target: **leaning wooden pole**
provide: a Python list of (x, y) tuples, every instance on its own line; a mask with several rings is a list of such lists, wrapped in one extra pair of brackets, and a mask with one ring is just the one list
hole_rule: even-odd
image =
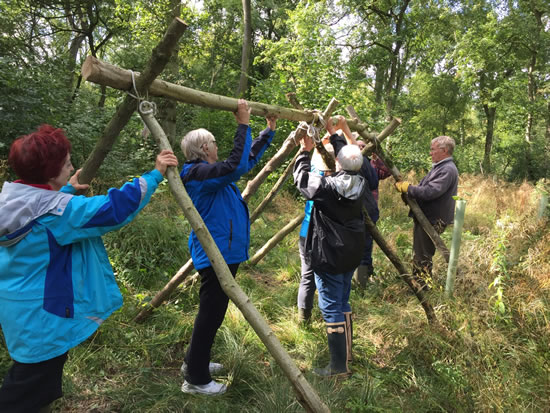
[(431, 325), (435, 325), (439, 324), (434, 310), (432, 306), (427, 300), (423, 290), (416, 280), (412, 277), (396, 254), (387, 243), (378, 229), (367, 213), (366, 209), (364, 209), (365, 225), (366, 229), (370, 233), (377, 244), (396, 268), (400, 276), (411, 289), (421, 304), (427, 317), (428, 321)]
[[(408, 205), (417, 221), (433, 242), (438, 251), (442, 254), (447, 263), (449, 262), (450, 252), (441, 238), (432, 225), (428, 220), (416, 201), (403, 193), (402, 198), (406, 205)], [(381, 140), (377, 137), (373, 138), (361, 132), (358, 133), (367, 140), (371, 140), (371, 146), (363, 148), (364, 155), (368, 150), (376, 153), (390, 171), (393, 177), (397, 182), (402, 180), (402, 175), (395, 165), (390, 155), (384, 152), (380, 144)], [(395, 118), (380, 135), (382, 135), (388, 132), (392, 133), (401, 121)], [(347, 106), (347, 110), (351, 117), (359, 121), (357, 114), (352, 106)]]
[(272, 249), (283, 239), (297, 227), (298, 227), (303, 220), (305, 216), (304, 211), (302, 213), (295, 217), (268, 241), (263, 247), (259, 249), (249, 261), (250, 265), (255, 265)]
[[(309, 412), (326, 412), (330, 411), (320, 398), (290, 357), (266, 322), (247, 296), (234, 279), (221, 253), (217, 247), (205, 224), (186, 191), (175, 167), (169, 167), (166, 173), (170, 187), (176, 200), (182, 209), (207, 255), (213, 267), (222, 288), (227, 295), (235, 304), (252, 327), (281, 368), (293, 386), (297, 394), (298, 402)], [(159, 143), (160, 148), (171, 150), (171, 146), (162, 129), (154, 117), (152, 113), (141, 113), (143, 119), (147, 126)]]
[[(104, 160), (112, 148), (118, 136), (130, 119), (136, 108), (136, 100), (127, 95), (123, 102), (120, 104), (112, 118), (104, 130), (102, 136), (85, 162), (79, 177), (79, 183), (90, 183), (92, 179), (96, 174)], [(187, 26), (181, 19), (175, 18), (168, 28), (163, 38), (157, 46), (153, 49), (151, 57), (142, 75), (136, 80), (135, 85), (138, 93), (143, 94), (149, 86), (162, 71), (169, 61), (173, 51)], [(131, 73), (127, 72), (130, 76), (130, 81), (123, 90), (128, 90), (133, 89), (133, 84), (131, 80)], [(83, 78), (86, 79), (83, 68)]]
[(288, 165), (285, 170), (281, 175), (276, 183), (265, 198), (261, 202), (258, 206), (253, 212), (250, 217), (250, 223), (252, 224), (259, 216), (264, 210), (267, 206), (277, 194), (292, 173), (296, 160), (299, 154), (298, 150), (295, 155)]

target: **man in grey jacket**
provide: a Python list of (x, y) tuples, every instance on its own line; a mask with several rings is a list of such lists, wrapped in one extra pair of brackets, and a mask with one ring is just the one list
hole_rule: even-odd
[[(454, 216), (455, 202), (453, 196), (457, 195), (458, 177), (458, 171), (452, 157), (455, 142), (450, 136), (440, 136), (432, 140), (430, 152), (432, 160), (432, 170), (422, 179), (418, 185), (411, 185), (406, 181), (397, 182), (394, 186), (401, 192), (416, 200), (429, 221), (438, 233), (442, 233), (448, 224), (452, 224)], [(435, 245), (416, 220), (414, 218), (413, 241), (413, 275), (421, 282), (427, 278), (428, 282), (431, 277), (432, 265), (432, 259), (435, 252)]]

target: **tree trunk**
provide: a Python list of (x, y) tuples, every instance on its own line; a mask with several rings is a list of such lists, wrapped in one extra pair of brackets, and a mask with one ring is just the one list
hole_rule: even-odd
[[(158, 103), (159, 111), (158, 117), (160, 118), (160, 123), (169, 140), (173, 146), (177, 145), (176, 127), (177, 109), (177, 104), (173, 100), (167, 99), (163, 99)], [(175, 79), (179, 78), (179, 45), (176, 45), (164, 72), (168, 75), (168, 78)], [(170, 9), (171, 11), (167, 17), (167, 24), (175, 18), (179, 18), (181, 15), (181, 4), (180, 0), (170, 0)]]
[[(110, 151), (120, 132), (128, 122), (136, 108), (136, 101), (133, 97), (127, 96), (117, 110), (115, 114), (105, 129), (101, 138), (96, 144), (94, 149), (86, 161), (79, 177), (80, 183), (89, 183), (97, 172), (103, 161)], [(153, 50), (152, 55), (142, 76), (136, 79), (136, 88), (140, 94), (144, 94), (151, 83), (162, 71), (170, 58), (173, 49), (176, 45), (187, 26), (181, 19), (177, 18), (172, 22), (160, 43)], [(88, 58), (96, 59), (90, 56)]]
[(250, 58), (252, 41), (251, 12), (251, 0), (242, 0), (243, 10), (243, 41), (242, 50), (241, 71), (239, 84), (236, 95), (238, 97), (244, 96), (248, 87), (248, 75)]
[[(193, 229), (202, 246), (211, 262), (222, 289), (235, 304), (252, 327), (288, 378), (296, 391), (298, 400), (307, 411), (314, 412), (329, 412), (328, 408), (322, 401), (316, 392), (307, 381), (283, 347), (267, 323), (234, 279), (224, 259), (192, 201), (188, 195), (175, 167), (168, 167), (167, 174), (170, 187), (177, 201)], [(161, 149), (172, 149), (160, 126), (156, 121), (152, 114), (141, 114), (149, 129), (158, 141)]]
[(494, 126), (496, 110), (495, 106), (489, 106), (488, 104), (484, 104), (483, 107), (486, 115), (487, 121), (486, 131), (485, 148), (483, 163), (484, 174), (488, 174), (491, 173), (491, 158), (490, 160), (492, 150), (494, 131)]

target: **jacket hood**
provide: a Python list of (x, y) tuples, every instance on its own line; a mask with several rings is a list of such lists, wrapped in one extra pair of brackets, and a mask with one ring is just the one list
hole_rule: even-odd
[(365, 178), (357, 174), (353, 175), (345, 172), (341, 172), (337, 174), (326, 178), (333, 189), (343, 198), (348, 199), (354, 201), (358, 199), (363, 195), (366, 185)]
[(0, 193), (0, 246), (8, 247), (15, 244), (25, 237), (31, 230), (36, 219), (46, 214), (62, 215), (68, 203), (73, 195), (61, 192), (38, 188), (19, 183), (5, 182)]

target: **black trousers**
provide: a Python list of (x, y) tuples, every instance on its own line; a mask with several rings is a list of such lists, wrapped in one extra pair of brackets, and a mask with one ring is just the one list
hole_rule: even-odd
[[(224, 319), (229, 300), (219, 283), (213, 267), (208, 267), (198, 271), (201, 278), (199, 310), (194, 325), (191, 340), (186, 352), (185, 361), (187, 364), (187, 373), (184, 379), (192, 384), (200, 385), (209, 383), (212, 379), (209, 372), (209, 365), (212, 347), (216, 334)], [(230, 264), (228, 266), (234, 278), (240, 264)]]
[(37, 363), (22, 363), (15, 361), (5, 376), (3, 384), (0, 390), (0, 412), (5, 413), (35, 413), (63, 395), (62, 390), (62, 376), (64, 365), (67, 359), (67, 353), (51, 359)]

